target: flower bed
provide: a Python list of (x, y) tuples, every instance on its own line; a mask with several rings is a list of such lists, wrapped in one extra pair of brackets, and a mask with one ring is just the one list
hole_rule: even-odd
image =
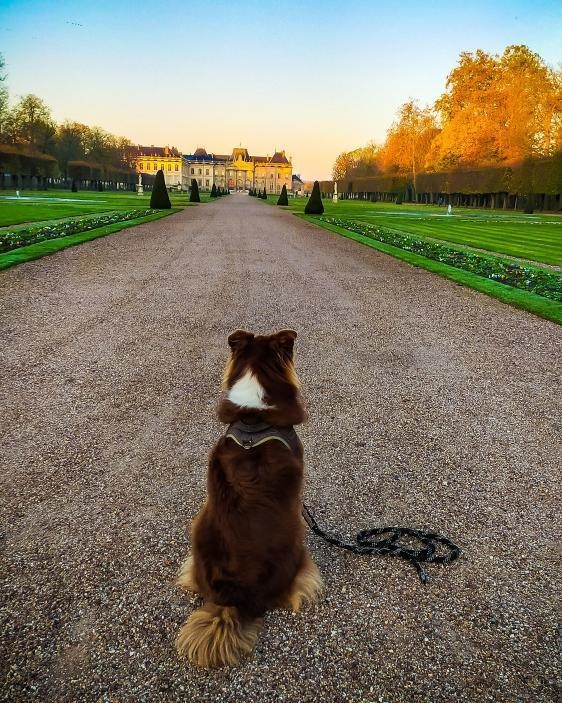
[(459, 249), (451, 246), (419, 238), (413, 235), (395, 232), (367, 223), (330, 217), (320, 217), (322, 221), (419, 255), (478, 275), (503, 284), (528, 291), (559, 302), (562, 302), (562, 278), (558, 272), (518, 264), (497, 257)]
[(74, 219), (41, 227), (28, 227), (15, 230), (0, 230), (0, 253), (50, 239), (54, 239), (95, 229), (111, 224), (148, 216), (159, 211), (152, 209), (144, 209), (119, 212), (95, 217)]

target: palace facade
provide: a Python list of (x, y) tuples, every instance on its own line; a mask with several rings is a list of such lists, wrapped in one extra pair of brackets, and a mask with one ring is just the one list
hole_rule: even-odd
[(213, 185), (231, 190), (264, 189), (269, 193), (280, 193), (284, 184), (290, 192), (293, 187), (293, 179), (291, 158), (287, 158), (284, 151), (277, 151), (271, 156), (251, 156), (246, 148), (240, 147), (234, 148), (231, 154), (221, 154), (209, 153), (203, 148), (197, 148), (193, 154), (183, 154), (174, 147), (138, 146), (131, 148), (130, 160), (137, 173), (155, 176), (160, 168), (164, 173), (166, 187), (176, 189), (189, 190), (192, 179), (196, 179), (201, 190), (210, 191)]
[(175, 189), (188, 190), (191, 182), (188, 166), (183, 157), (182, 153), (178, 151), (175, 147), (166, 147), (145, 146), (138, 145), (132, 148), (131, 156), (131, 160), (137, 173), (155, 176), (158, 170), (163, 170), (166, 187)]
[(200, 147), (193, 154), (182, 156), (189, 170), (189, 177), (197, 180), (200, 189), (209, 190), (215, 185), (232, 190), (244, 190), (255, 188), (262, 190), (265, 186), (267, 193), (280, 193), (284, 184), (289, 191), (292, 186), (292, 166), (291, 159), (287, 158), (284, 151), (277, 151), (271, 156), (251, 156), (246, 148), (240, 147), (234, 148), (230, 155), (208, 153), (204, 148)]

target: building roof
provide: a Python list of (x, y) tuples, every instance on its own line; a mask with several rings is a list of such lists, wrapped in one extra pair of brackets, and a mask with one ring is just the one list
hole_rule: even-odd
[(251, 158), (246, 148), (239, 147), (233, 149), (232, 156), (232, 160), (236, 160), (239, 158), (244, 161), (251, 161)]
[(153, 156), (162, 158), (163, 157), (178, 157), (182, 154), (174, 147), (164, 146), (166, 147), (158, 147), (153, 145), (147, 146), (138, 145), (130, 147), (134, 155), (135, 151), (137, 156)]
[(292, 176), (292, 180), (293, 182), (297, 182), (303, 184), (305, 183), (301, 180), (300, 176), (293, 174)]
[(188, 154), (184, 155), (184, 159), (191, 161), (205, 162), (220, 161), (226, 161), (230, 160), (231, 156), (229, 155), (219, 155), (212, 153), (208, 153), (204, 147), (198, 147), (193, 154)]
[(283, 151), (276, 151), (273, 156), (272, 158), (271, 156), (270, 162), (275, 163), (284, 163), (288, 164), (289, 162), (285, 155), (284, 149)]

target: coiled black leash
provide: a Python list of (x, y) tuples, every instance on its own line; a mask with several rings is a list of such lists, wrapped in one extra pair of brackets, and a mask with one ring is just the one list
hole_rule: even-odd
[[(418, 530), (410, 528), (391, 526), (362, 530), (357, 533), (355, 543), (347, 543), (335, 537), (327, 535), (318, 525), (309, 507), (303, 503), (302, 515), (312, 531), (329, 543), (358, 554), (376, 554), (398, 556), (411, 562), (416, 568), (421, 581), (425, 584), (429, 581), (430, 577), (425, 570), (423, 564), (432, 563), (451, 563), (461, 555), (461, 549), (446, 537), (437, 533)], [(425, 546), (420, 549), (414, 549), (400, 544), (399, 539), (404, 536), (413, 537)], [(447, 549), (447, 553), (441, 554), (437, 553), (440, 546)], [(377, 540), (371, 539), (378, 536), (382, 537)]]

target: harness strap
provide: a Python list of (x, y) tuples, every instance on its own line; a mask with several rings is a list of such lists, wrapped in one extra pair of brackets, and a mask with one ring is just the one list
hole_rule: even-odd
[(290, 446), (282, 437), (275, 435), (267, 436), (257, 440), (249, 439), (241, 440), (237, 437), (235, 433), (231, 432), (227, 432), (225, 437), (233, 439), (237, 444), (245, 449), (250, 449), (261, 445), (271, 440), (276, 440), (280, 442), (287, 448), (291, 450)]
[(301, 448), (300, 440), (293, 427), (274, 427), (264, 423), (249, 424), (241, 420), (237, 420), (228, 427), (224, 436), (231, 439), (242, 448), (248, 450), (262, 445), (269, 441), (278, 441), (295, 454), (298, 454)]

